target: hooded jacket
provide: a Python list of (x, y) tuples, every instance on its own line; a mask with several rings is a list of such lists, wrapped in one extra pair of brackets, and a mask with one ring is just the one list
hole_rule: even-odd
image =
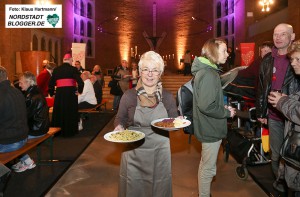
[(199, 141), (208, 143), (211, 142), (216, 142), (227, 136), (227, 120), (230, 116), (230, 111), (224, 107), (223, 92), (217, 66), (213, 64), (207, 59), (203, 57), (196, 57), (193, 62), (191, 70), (194, 77), (193, 96), (193, 120), (195, 136)]

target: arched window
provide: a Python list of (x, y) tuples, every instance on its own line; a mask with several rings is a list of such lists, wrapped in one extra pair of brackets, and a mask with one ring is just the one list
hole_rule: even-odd
[(217, 5), (217, 18), (220, 18), (221, 16), (221, 2), (218, 2)]
[(81, 0), (81, 2), (80, 6), (81, 4), (80, 9), (80, 15), (83, 16), (84, 16), (84, 13), (85, 9), (83, 1)]
[(32, 40), (32, 49), (33, 51), (37, 51), (38, 49), (38, 39), (36, 35), (33, 35)]
[(92, 37), (92, 26), (91, 22), (88, 22), (87, 27), (87, 35), (88, 37)]
[(225, 15), (228, 15), (228, 0), (225, 0)]
[(77, 13), (77, 9), (78, 3), (77, 5), (77, 0), (74, 0), (74, 4), (73, 11), (74, 13), (79, 14)]
[(55, 49), (54, 53), (55, 57), (53, 58), (55, 58), (54, 61), (57, 65), (58, 63), (58, 43), (56, 40), (55, 45)]
[(85, 29), (84, 25), (84, 21), (82, 19), (80, 22), (80, 35), (84, 36), (84, 27)]
[(84, 43), (83, 38), (82, 40), (81, 38), (80, 43)]
[(74, 20), (74, 34), (77, 34), (77, 21), (75, 17)]
[(42, 51), (46, 51), (46, 42), (44, 36), (41, 40), (41, 49)]
[(234, 17), (232, 17), (231, 22), (231, 31), (233, 35), (235, 31), (235, 28)]
[(50, 39), (48, 43), (48, 50), (50, 53), (50, 60), (52, 56), (52, 40)]
[(87, 5), (87, 17), (91, 19), (92, 17), (92, 13), (93, 15), (92, 10), (92, 6), (89, 2)]
[(221, 21), (218, 21), (217, 24), (217, 37), (220, 37), (221, 35)]
[(92, 44), (90, 40), (88, 40), (87, 45), (87, 56), (92, 56)]
[(75, 37), (74, 39), (74, 43), (77, 43), (77, 39)]
[(226, 18), (224, 26), (224, 34), (227, 35), (228, 35), (228, 20)]
[(231, 3), (231, 7), (232, 13), (234, 13), (234, 9), (235, 3), (234, 5), (234, 0), (232, 0)]

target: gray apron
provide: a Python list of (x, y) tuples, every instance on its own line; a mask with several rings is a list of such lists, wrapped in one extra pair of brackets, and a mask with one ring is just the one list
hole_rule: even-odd
[(120, 170), (119, 197), (171, 197), (172, 194), (171, 158), (169, 136), (168, 132), (160, 130), (156, 132), (153, 131), (150, 124), (152, 120), (168, 117), (167, 111), (161, 101), (155, 108), (144, 108), (140, 106), (138, 101), (134, 117), (134, 126), (129, 127), (129, 129), (141, 131), (141, 132), (145, 133), (145, 139), (135, 143), (128, 144), (127, 150), (122, 153)]

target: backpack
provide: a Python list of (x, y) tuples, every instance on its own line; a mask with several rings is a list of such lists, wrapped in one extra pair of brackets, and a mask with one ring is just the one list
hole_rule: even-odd
[(181, 86), (177, 92), (177, 100), (178, 110), (181, 116), (185, 116), (187, 120), (188, 120), (192, 123), (187, 127), (184, 127), (183, 130), (185, 134), (189, 134), (189, 145), (191, 142), (191, 137), (194, 133), (193, 124), (193, 88), (194, 78), (188, 81), (188, 82)]

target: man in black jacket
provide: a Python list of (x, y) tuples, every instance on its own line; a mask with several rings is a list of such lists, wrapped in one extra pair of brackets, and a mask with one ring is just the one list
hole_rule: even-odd
[[(27, 111), (27, 120), (29, 129), (28, 138), (29, 139), (40, 137), (44, 135), (48, 132), (50, 123), (49, 118), (49, 111), (46, 100), (42, 93), (37, 86), (36, 78), (33, 73), (26, 71), (20, 76), (19, 81), (19, 85), (25, 93), (25, 100)], [(27, 154), (22, 157), (18, 163), (12, 166), (12, 169), (16, 172), (22, 172), (28, 169), (33, 169), (36, 165), (32, 159)]]
[(11, 86), (9, 79), (8, 81), (7, 73), (6, 69), (0, 65), (0, 115), (1, 113), (0, 120), (0, 153), (14, 151), (22, 147), (26, 144), (27, 140), (28, 129), (27, 122), (25, 101), (24, 97), (19, 90)]
[[(288, 24), (280, 24), (275, 27), (273, 35), (273, 39), (275, 47), (273, 48), (271, 53), (268, 54), (264, 57), (260, 66), (259, 77), (256, 102), (257, 116), (259, 121), (264, 124), (268, 124), (270, 135), (271, 160), (272, 168), (274, 174), (279, 180), (278, 174), (280, 155), (280, 150), (284, 137), (284, 118), (282, 114), (275, 108), (267, 104), (270, 91), (279, 91), (287, 95), (295, 93), (299, 90), (299, 82), (294, 73), (287, 56), (287, 49), (295, 38), (295, 34), (293, 32), (293, 27)], [(281, 191), (284, 191), (283, 187), (279, 188), (275, 186), (279, 183), (275, 182), (273, 186)]]

